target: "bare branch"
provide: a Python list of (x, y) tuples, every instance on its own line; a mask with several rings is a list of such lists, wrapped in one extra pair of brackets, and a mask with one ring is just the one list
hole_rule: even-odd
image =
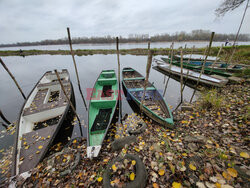
[(243, 2), (245, 2), (245, 0), (224, 0), (224, 1), (220, 6), (220, 7), (215, 10), (215, 14), (219, 17), (220, 16), (224, 16), (227, 12), (232, 11), (237, 8), (241, 5), (242, 5)]

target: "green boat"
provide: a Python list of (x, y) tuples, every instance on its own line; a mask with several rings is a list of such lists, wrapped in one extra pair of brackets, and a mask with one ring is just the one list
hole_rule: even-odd
[[(174, 128), (173, 116), (169, 107), (162, 96), (159, 92), (155, 87), (154, 85), (149, 82), (146, 89), (144, 101), (142, 107), (142, 111), (149, 117), (156, 122), (165, 127), (170, 128)], [(124, 91), (127, 97), (127, 100), (131, 100), (135, 102), (138, 107), (140, 107), (143, 93), (144, 91), (144, 86), (145, 78), (139, 73), (135, 70), (129, 67), (123, 69), (122, 73), (123, 77), (123, 79), (122, 83), (124, 87)]]
[[(204, 67), (204, 73), (208, 75), (212, 75), (214, 74), (219, 75), (225, 77), (231, 77), (232, 75), (233, 74), (224, 71), (215, 69), (208, 67)], [(197, 65), (189, 63), (186, 61), (183, 62), (183, 67), (185, 68), (199, 72), (202, 68), (202, 66), (201, 65)], [(181, 66), (180, 61), (172, 61), (172, 64), (180, 67)], [(161, 58), (164, 62), (169, 63), (170, 63), (170, 59), (166, 58)]]
[(88, 143), (87, 152), (87, 157), (90, 158), (97, 157), (101, 149), (103, 141), (107, 133), (113, 119), (115, 115), (116, 108), (118, 103), (118, 83), (115, 72), (114, 70), (103, 70), (97, 80), (92, 91), (89, 105), (88, 122), (88, 135), (87, 139)]

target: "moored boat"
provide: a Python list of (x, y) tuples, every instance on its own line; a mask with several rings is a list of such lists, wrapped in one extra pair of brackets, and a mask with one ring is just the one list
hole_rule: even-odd
[[(142, 111), (149, 117), (156, 122), (165, 127), (170, 128), (174, 128), (173, 116), (169, 107), (159, 92), (155, 87), (154, 85), (149, 82), (146, 88), (145, 96), (142, 107)], [(122, 83), (127, 94), (127, 100), (133, 100), (136, 104), (140, 108), (143, 93), (144, 91), (144, 87), (145, 77), (144, 77), (139, 73), (135, 70), (129, 67), (123, 69), (122, 74), (123, 78)]]
[[(69, 113), (71, 108), (69, 103), (66, 98), (55, 73), (51, 71), (47, 71), (41, 78), (35, 86), (27, 98), (20, 112), (18, 123), (16, 131), (16, 138), (14, 148), (12, 176), (21, 175), (19, 176), (26, 177), (29, 175), (29, 170), (32, 169), (43, 159), (54, 140), (64, 121)], [(74, 105), (75, 101), (73, 87), (71, 83), (68, 71), (64, 69), (58, 73), (68, 96)]]
[(89, 105), (88, 122), (88, 136), (87, 141), (88, 139), (87, 156), (90, 158), (96, 157), (98, 156), (102, 146), (102, 144), (114, 117), (116, 109), (118, 102), (118, 83), (115, 72), (114, 70), (103, 70), (99, 76), (94, 86), (92, 91)]
[[(199, 82), (202, 84), (219, 87), (223, 87), (229, 81), (226, 78), (215, 75), (210, 75), (202, 74)], [(177, 66), (164, 63), (156, 62), (157, 66), (155, 67), (157, 68), (164, 72), (164, 74), (172, 75), (170, 74), (181, 77), (181, 68)], [(183, 78), (192, 81), (196, 81), (199, 79), (200, 73), (192, 70), (189, 70), (185, 68), (183, 68)]]
[[(227, 72), (223, 70), (218, 70), (218, 69), (206, 66), (204, 68), (204, 73), (208, 75), (212, 75), (214, 74), (226, 77), (231, 77), (232, 75), (232, 74)], [(197, 72), (200, 72), (201, 68), (202, 70), (202, 65), (196, 64), (192, 62), (194, 61), (186, 62), (188, 61), (183, 61), (183, 67)], [(181, 66), (180, 61), (172, 61), (172, 64), (180, 67)], [(170, 63), (170, 60), (166, 58), (161, 58), (164, 62), (169, 63)], [(208, 63), (207, 61), (206, 63)]]

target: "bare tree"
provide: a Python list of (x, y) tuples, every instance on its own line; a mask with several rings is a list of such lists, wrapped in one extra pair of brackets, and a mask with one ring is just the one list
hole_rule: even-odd
[(237, 8), (245, 2), (247, 0), (224, 0), (224, 1), (220, 6), (220, 7), (215, 10), (216, 15), (219, 16), (224, 16), (225, 14), (226, 13), (230, 11), (232, 11)]

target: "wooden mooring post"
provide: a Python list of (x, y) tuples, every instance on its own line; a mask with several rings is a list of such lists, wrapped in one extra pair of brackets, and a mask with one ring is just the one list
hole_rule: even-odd
[(65, 96), (70, 105), (72, 109), (72, 110), (76, 116), (79, 123), (80, 130), (81, 136), (83, 136), (82, 129), (81, 125), (80, 118), (79, 118), (75, 108), (68, 96), (62, 83), (59, 75), (57, 71), (58, 70), (54, 70), (58, 80)]
[(178, 108), (183, 102), (183, 50), (181, 47), (180, 51), (181, 57), (181, 63), (180, 61), (181, 65), (181, 73), (180, 84), (180, 88), (181, 100), (179, 104), (177, 106), (174, 111), (177, 109), (178, 109)]
[(72, 46), (71, 36), (70, 35), (70, 31), (69, 26), (67, 29), (68, 37), (70, 48), (71, 53), (73, 61), (76, 74), (78, 85), (80, 93), (81, 96), (85, 106), (86, 110), (87, 112), (88, 110), (87, 105), (83, 95), (81, 87), (79, 78), (78, 73), (77, 66), (75, 61), (74, 54)]
[(191, 100), (190, 98), (190, 103), (191, 103), (195, 94), (201, 78), (202, 73), (203, 74), (205, 67), (205, 63), (206, 65), (207, 58), (209, 55), (213, 40), (215, 32), (212, 32), (210, 40), (209, 45), (206, 56), (203, 63), (202, 68), (200, 72), (200, 74), (197, 81), (196, 86), (192, 95)]
[(4, 63), (2, 59), (0, 57), (0, 62), (4, 68), (8, 73), (9, 74), (16, 85), (24, 99), (26, 100), (26, 97), (23, 92), (21, 88), (13, 75), (9, 70), (5, 64)]
[(149, 76), (152, 63), (152, 57), (153, 55), (151, 50), (150, 49), (150, 42), (148, 42), (148, 55), (147, 62), (146, 71), (146, 75), (144, 83), (144, 87), (143, 94), (141, 99), (140, 110), (142, 114), (142, 112), (143, 104), (146, 92), (146, 90), (148, 83)]
[[(174, 42), (172, 42), (171, 49), (171, 53), (170, 66), (169, 65), (170, 69), (171, 70), (172, 63), (173, 59), (174, 47)], [(169, 79), (170, 81), (171, 71), (169, 75), (169, 76), (164, 89), (163, 96), (164, 97), (165, 96), (168, 85)]]
[[(184, 82), (184, 87), (183, 85), (182, 92), (185, 88), (186, 84), (188, 80), (189, 73), (190, 69), (188, 69), (186, 78)], [(193, 53), (195, 48), (195, 44), (192, 48), (192, 50), (188, 60), (188, 64), (189, 64)]]
[(120, 73), (120, 65), (119, 50), (119, 39), (120, 38), (116, 37), (116, 50), (117, 54), (118, 70), (118, 75), (119, 89), (118, 93), (119, 97), (118, 95), (119, 105), (119, 116), (120, 116), (119, 118), (122, 124), (122, 101), (121, 92), (121, 88)]

